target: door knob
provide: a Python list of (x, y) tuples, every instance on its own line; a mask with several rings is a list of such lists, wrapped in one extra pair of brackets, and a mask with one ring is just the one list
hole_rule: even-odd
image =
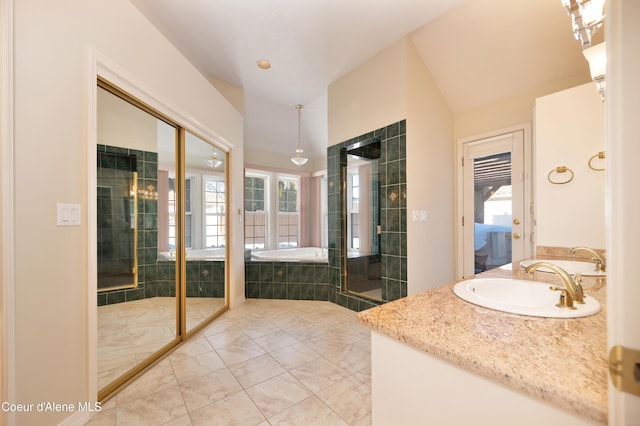
[(515, 218), (514, 220), (513, 218), (513, 224), (517, 225), (521, 224), (521, 222), (519, 218)]
[(521, 236), (520, 233), (516, 233), (518, 232), (512, 234), (512, 238), (518, 240), (516, 239), (520, 239)]

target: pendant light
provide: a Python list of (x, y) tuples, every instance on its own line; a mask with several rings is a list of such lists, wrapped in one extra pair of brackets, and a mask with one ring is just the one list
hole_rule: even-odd
[(210, 156), (210, 159), (206, 161), (206, 164), (210, 167), (214, 168), (218, 168), (223, 162), (217, 158), (217, 154), (214, 150)]
[(303, 151), (300, 146), (301, 120), (301, 110), (304, 106), (300, 104), (295, 105), (298, 111), (298, 147), (296, 150), (296, 155), (293, 157), (291, 157), (291, 161), (298, 166), (302, 166), (308, 162), (308, 158), (303, 156)]

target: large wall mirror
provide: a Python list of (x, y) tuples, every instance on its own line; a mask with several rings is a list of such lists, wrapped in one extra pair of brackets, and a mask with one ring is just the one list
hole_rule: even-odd
[(98, 398), (102, 400), (110, 396), (135, 375), (181, 341), (207, 324), (228, 307), (226, 282), (227, 214), (227, 154), (213, 144), (183, 129), (176, 123), (137, 101), (105, 81), (99, 81), (97, 92), (97, 173), (96, 190), (98, 313)]
[(346, 291), (359, 296), (377, 301), (382, 301), (381, 215), (380, 194), (381, 189), (379, 167), (379, 160), (381, 156), (381, 143), (380, 138), (374, 138), (347, 146), (346, 191), (346, 236), (345, 240), (347, 257), (346, 264)]

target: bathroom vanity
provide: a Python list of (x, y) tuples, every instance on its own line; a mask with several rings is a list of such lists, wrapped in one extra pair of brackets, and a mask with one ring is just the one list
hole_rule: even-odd
[[(441, 424), (446, 425), (486, 424), (497, 425), (536, 425), (545, 424), (582, 425), (607, 424), (607, 367), (605, 278), (584, 277), (583, 284), (586, 294), (595, 298), (602, 304), (602, 312), (584, 318), (558, 319), (524, 316), (496, 311), (471, 304), (457, 297), (452, 290), (454, 282), (358, 313), (359, 321), (372, 329), (372, 416), (374, 425), (400, 424), (407, 425)], [(539, 272), (526, 277), (518, 262), (477, 275), (483, 277), (530, 279), (561, 285), (559, 278), (554, 274)]]

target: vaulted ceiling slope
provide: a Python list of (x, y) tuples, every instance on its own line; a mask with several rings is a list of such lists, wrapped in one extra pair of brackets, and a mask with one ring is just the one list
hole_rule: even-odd
[[(327, 144), (326, 88), (334, 81), (402, 37), (409, 34), (453, 112), (467, 111), (526, 92), (547, 83), (569, 78), (585, 72), (587, 65), (571, 32), (570, 22), (559, 0), (269, 0), (184, 0), (132, 0), (133, 4), (166, 36), (205, 77), (223, 80), (244, 89), (245, 147), (259, 151), (290, 154), (295, 147), (297, 136), (297, 113), (294, 104), (303, 103), (303, 145), (306, 154), (314, 158), (324, 155)], [(265, 71), (256, 67), (256, 61), (263, 58), (271, 60), (273, 67)]]

